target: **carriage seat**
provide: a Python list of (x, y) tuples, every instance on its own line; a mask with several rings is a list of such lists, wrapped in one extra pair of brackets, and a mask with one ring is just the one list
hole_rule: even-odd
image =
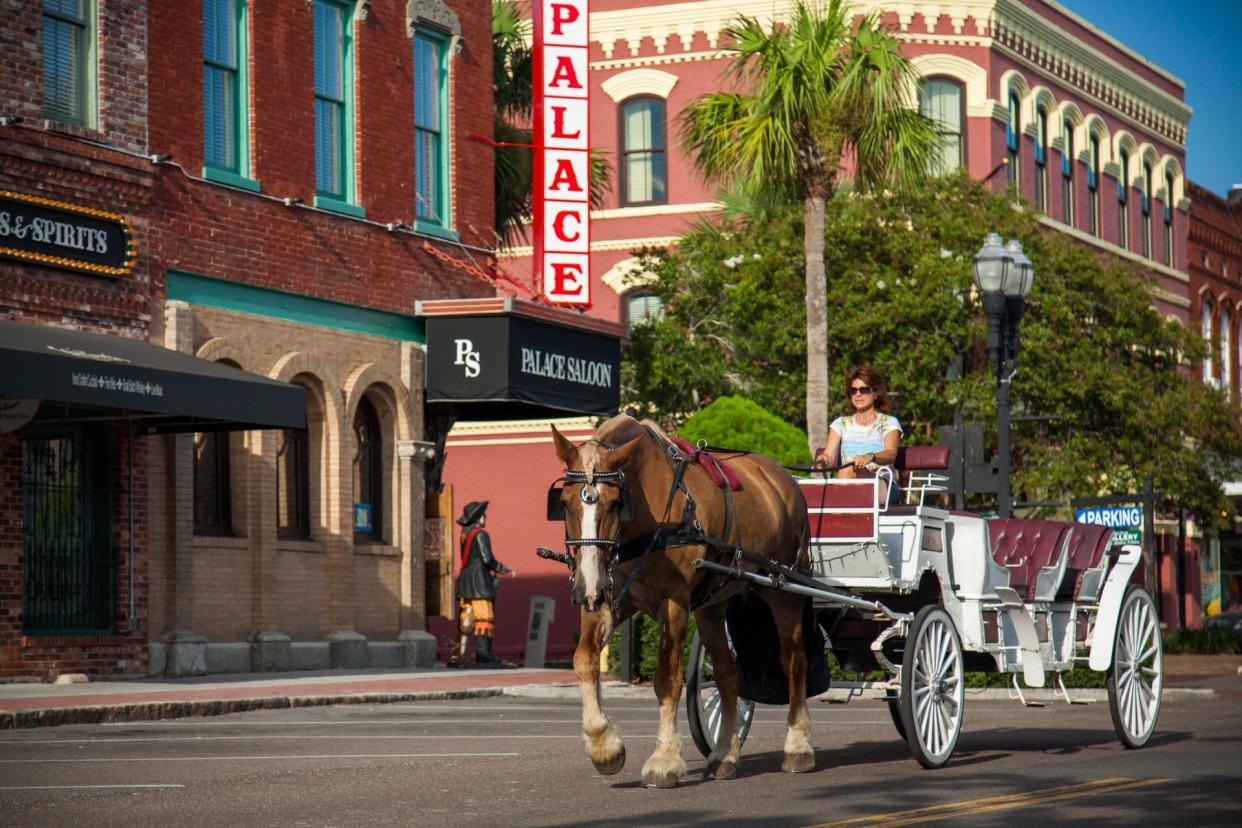
[[(829, 484), (808, 482), (800, 487), (806, 500), (812, 539), (836, 539), (874, 537), (876, 533), (875, 514), (871, 511), (875, 506), (875, 490), (872, 480), (861, 480), (844, 482), (834, 481)], [(858, 510), (845, 512), (835, 511), (841, 509)]]
[[(931, 446), (911, 446), (899, 447), (893, 467), (895, 472), (932, 471), (943, 470), (949, 468), (950, 447), (941, 445)], [(823, 454), (825, 447), (820, 447), (815, 452), (815, 461), (819, 460)]]
[(1011, 587), (1028, 602), (1053, 600), (1065, 574), (1067, 547), (1071, 524), (1056, 521), (996, 518), (987, 521), (991, 552), (995, 561), (1009, 571)]
[(1113, 530), (1099, 525), (1074, 523), (1069, 537), (1066, 572), (1055, 598), (1062, 601), (1096, 600), (1103, 580), (1102, 575), (1107, 562), (1104, 556), (1112, 542)]

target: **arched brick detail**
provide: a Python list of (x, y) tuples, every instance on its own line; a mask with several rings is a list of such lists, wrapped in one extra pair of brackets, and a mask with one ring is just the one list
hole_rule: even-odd
[(234, 343), (226, 337), (215, 337), (206, 341), (196, 353), (197, 358), (214, 361), (228, 360), (244, 370), (250, 370), (247, 354)]
[(279, 358), (268, 373), (269, 378), (284, 382), (289, 382), (298, 375), (306, 374), (315, 378), (322, 385), (322, 394), (325, 411), (331, 414), (326, 418), (329, 430), (329, 437), (335, 443), (340, 437), (345, 423), (343, 401), (342, 386), (329, 366), (321, 359), (305, 352), (290, 352)]
[(395, 438), (399, 440), (413, 439), (413, 427), (410, 408), (411, 401), (408, 389), (391, 374), (375, 363), (366, 363), (357, 367), (346, 380), (343, 386), (344, 408), (344, 422), (352, 423), (359, 402), (363, 395), (378, 385), (386, 406), (392, 409), (395, 416), (396, 431)]

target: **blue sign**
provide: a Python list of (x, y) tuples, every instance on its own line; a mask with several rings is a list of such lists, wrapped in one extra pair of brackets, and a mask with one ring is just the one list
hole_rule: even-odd
[(1129, 528), (1141, 528), (1143, 524), (1143, 511), (1141, 506), (1124, 506), (1120, 507), (1104, 507), (1082, 508), (1076, 510), (1075, 522), (1097, 525), (1118, 529)]
[(354, 503), (354, 532), (369, 532), (373, 531), (373, 527), (372, 508), (371, 504), (359, 503)]

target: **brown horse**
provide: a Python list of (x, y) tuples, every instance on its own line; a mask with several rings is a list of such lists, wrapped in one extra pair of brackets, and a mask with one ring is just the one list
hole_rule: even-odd
[[(576, 447), (552, 427), (556, 451), (568, 475), (561, 491), (566, 538), (573, 562), (573, 601), (581, 607), (581, 632), (573, 663), (582, 691), (585, 752), (601, 774), (617, 774), (625, 764), (625, 745), (602, 709), (600, 697), (600, 651), (616, 625), (641, 609), (659, 624), (661, 644), (654, 686), (660, 710), (657, 746), (641, 771), (646, 786), (675, 787), (686, 773), (675, 720), (684, 682), (681, 659), (690, 611), (694, 611), (700, 636), (712, 660), (723, 713), (720, 741), (707, 761), (708, 777), (733, 778), (739, 757), (737, 668), (727, 640), (724, 620), (727, 603), (743, 589), (743, 583), (710, 575), (693, 567), (696, 558), (718, 559), (720, 550), (707, 543), (663, 546), (647, 542), (659, 529), (671, 532), (697, 518), (703, 534), (792, 566), (805, 551), (807, 522), (805, 501), (790, 475), (772, 459), (751, 453), (728, 460), (742, 485), (733, 493), (736, 519), (728, 520), (724, 494), (702, 467), (692, 463), (683, 471), (684, 488), (678, 487), (667, 438), (655, 424), (619, 415), (600, 425), (594, 436)], [(815, 766), (805, 694), (806, 659), (802, 630), (804, 597), (755, 587), (772, 612), (780, 638), (780, 661), (788, 683), (790, 701), (783, 771), (806, 772)], [(619, 549), (648, 550), (646, 554), (617, 556)]]

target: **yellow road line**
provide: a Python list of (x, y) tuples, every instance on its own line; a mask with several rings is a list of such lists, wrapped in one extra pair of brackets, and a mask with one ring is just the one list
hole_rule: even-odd
[(1121, 777), (1019, 793), (964, 801), (904, 811), (872, 815), (820, 824), (813, 828), (843, 828), (847, 826), (865, 826), (889, 828), (1031, 806), (1080, 797), (1106, 793), (1171, 782), (1171, 779), (1161, 778), (1139, 780)]

